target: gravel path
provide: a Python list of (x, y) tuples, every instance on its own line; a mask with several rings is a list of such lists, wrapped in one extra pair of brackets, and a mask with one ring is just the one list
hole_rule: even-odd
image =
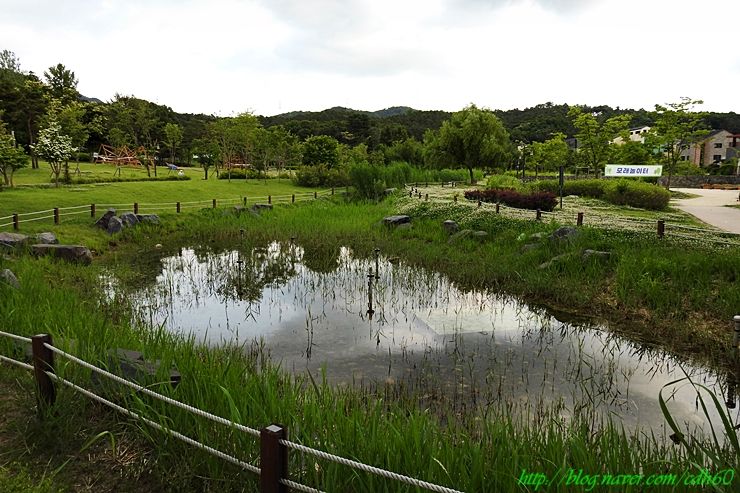
[(674, 205), (679, 209), (693, 215), (704, 222), (728, 232), (740, 234), (740, 209), (728, 207), (725, 205), (740, 205), (738, 198), (739, 191), (732, 190), (695, 189), (687, 188), (676, 188), (672, 190), (701, 196), (696, 198), (675, 200)]

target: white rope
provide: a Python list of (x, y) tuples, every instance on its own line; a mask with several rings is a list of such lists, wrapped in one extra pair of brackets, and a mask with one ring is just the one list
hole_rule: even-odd
[(11, 219), (15, 216), (13, 215), (9, 215), (11, 216), (0, 217), (0, 221), (4, 220)]
[(1, 223), (0, 228), (13, 225), (15, 223), (8, 223), (4, 224), (2, 224)]
[(19, 213), (18, 215), (19, 217), (24, 216), (41, 214), (45, 213), (52, 212), (55, 210), (53, 209), (48, 209), (50, 210), (37, 211), (25, 213)]
[(279, 443), (289, 448), (327, 460), (371, 473), (418, 487), (441, 493), (463, 493), (463, 492), (413, 478), (348, 459), (304, 446), (287, 440), (281, 439)]
[(55, 353), (97, 373), (152, 397), (158, 399), (192, 413), (226, 426), (233, 427), (240, 431), (259, 437), (260, 433), (259, 430), (253, 429), (212, 414), (176, 400), (157, 393), (147, 388), (127, 380), (119, 376), (97, 367), (66, 352), (52, 345), (45, 343), (45, 347)]
[(289, 487), (292, 489), (306, 493), (326, 493), (321, 490), (316, 489), (287, 479), (280, 479), (279, 481), (280, 483)]
[(112, 408), (125, 415), (141, 421), (186, 443), (200, 449), (258, 475), (261, 473), (260, 469), (248, 463), (242, 461), (217, 449), (205, 445), (187, 436), (173, 430), (168, 429), (158, 423), (120, 406), (64, 379), (51, 372), (44, 372), (51, 378), (56, 381), (64, 384), (90, 398)]
[(82, 205), (78, 206), (74, 206), (66, 207), (59, 208), (59, 210), (68, 210), (85, 208), (89, 208), (91, 206), (89, 205)]
[(32, 339), (14, 334), (1, 331), (0, 332), (0, 336), (2, 336), (17, 340), (21, 342), (27, 343), (31, 343)]
[(45, 216), (36, 218), (27, 219), (18, 221), (19, 223), (23, 223), (36, 221), (40, 220), (49, 219), (55, 218), (54, 217), (53, 215), (49, 216)]
[(85, 210), (85, 211), (68, 212), (64, 213), (60, 213), (59, 216), (77, 215), (82, 214), (87, 214), (90, 212)]
[(4, 361), (11, 364), (21, 367), (25, 369), (33, 371), (34, 367), (32, 365), (21, 362), (4, 356), (0, 355), (0, 361)]

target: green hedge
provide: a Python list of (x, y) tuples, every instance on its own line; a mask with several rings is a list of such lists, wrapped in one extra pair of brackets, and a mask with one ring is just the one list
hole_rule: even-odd
[[(639, 208), (654, 210), (662, 210), (666, 208), (670, 199), (670, 195), (668, 191), (657, 185), (644, 182), (626, 179), (612, 180), (588, 179), (582, 180), (565, 181), (563, 191), (564, 195), (574, 195), (602, 199), (617, 205), (626, 205)], [(559, 189), (557, 180), (546, 180), (534, 183), (533, 187), (541, 191), (547, 191), (558, 194)]]

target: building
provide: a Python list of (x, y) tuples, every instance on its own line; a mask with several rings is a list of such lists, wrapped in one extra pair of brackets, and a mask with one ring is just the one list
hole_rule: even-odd
[[(650, 131), (651, 127), (649, 126), (640, 126), (638, 127), (634, 127), (629, 129), (629, 140), (631, 141), (643, 143), (645, 142), (645, 135)], [(622, 137), (616, 137), (611, 143), (618, 144), (622, 144), (624, 141)]]
[(720, 163), (738, 156), (740, 153), (740, 134), (733, 134), (726, 130), (714, 130), (702, 141), (691, 145), (682, 151), (680, 157), (680, 161), (687, 161), (697, 166), (704, 167)]

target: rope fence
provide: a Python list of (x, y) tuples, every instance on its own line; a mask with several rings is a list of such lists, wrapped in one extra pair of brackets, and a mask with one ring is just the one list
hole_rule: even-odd
[(13, 230), (18, 231), (21, 224), (37, 221), (53, 219), (54, 224), (61, 224), (61, 217), (88, 214), (88, 210), (91, 217), (95, 217), (98, 209), (103, 210), (111, 208), (118, 208), (124, 211), (133, 211), (136, 215), (143, 210), (152, 211), (165, 211), (170, 210), (177, 213), (184, 209), (205, 208), (216, 208), (220, 206), (242, 206), (246, 207), (248, 203), (254, 204), (265, 200), (268, 204), (294, 202), (301, 200), (317, 199), (319, 196), (334, 195), (335, 189), (279, 195), (270, 195), (250, 197), (246, 196), (217, 199), (190, 201), (154, 203), (111, 203), (82, 205), (63, 207), (57, 207), (45, 210), (21, 213), (15, 213), (11, 215), (0, 217), (0, 222), (9, 220), (13, 221), (0, 224), (0, 229), (12, 226)]
[[(52, 406), (56, 399), (55, 384), (61, 384), (96, 402), (104, 405), (129, 418), (136, 420), (209, 454), (259, 476), (261, 493), (289, 491), (285, 487), (305, 493), (326, 493), (321, 490), (290, 480), (288, 468), (288, 451), (292, 450), (388, 479), (439, 493), (463, 493), (458, 490), (414, 478), (315, 449), (287, 439), (287, 428), (274, 424), (259, 430), (242, 425), (160, 394), (89, 363), (53, 345), (50, 334), (42, 334), (29, 338), (6, 332), (0, 331), (0, 336), (31, 345), (33, 356), (33, 365), (0, 355), (0, 362), (4, 362), (33, 372), (36, 380), (40, 405)], [(154, 398), (199, 416), (259, 438), (260, 442), (260, 468), (167, 427), (141, 414), (126, 408), (56, 374), (54, 370), (54, 354), (106, 378)]]

